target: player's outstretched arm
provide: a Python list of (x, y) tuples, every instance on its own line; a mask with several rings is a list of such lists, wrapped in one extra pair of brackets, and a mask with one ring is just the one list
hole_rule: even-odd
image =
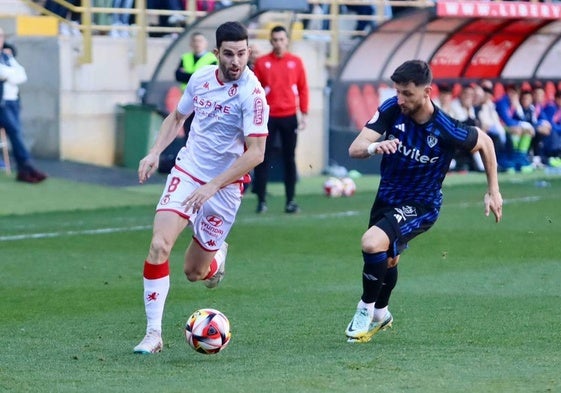
[(483, 162), (487, 178), (488, 190), (484, 197), (485, 211), (485, 215), (488, 216), (492, 212), (497, 223), (501, 221), (502, 217), (502, 205), (503, 203), (502, 196), (499, 189), (496, 154), (492, 140), (487, 134), (480, 129), (478, 129), (478, 140), (472, 152), (479, 151)]

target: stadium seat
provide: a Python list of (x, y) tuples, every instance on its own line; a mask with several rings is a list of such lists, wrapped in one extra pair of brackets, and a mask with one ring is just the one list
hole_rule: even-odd
[(356, 129), (360, 131), (363, 127), (366, 122), (370, 117), (370, 114), (365, 102), (362, 92), (360, 88), (357, 84), (353, 84), (349, 86), (347, 94), (347, 108), (349, 116), (351, 123)]
[(437, 99), (438, 99), (440, 93), (438, 85), (436, 83), (432, 83), (431, 86), (431, 93), (430, 97), (433, 101)]
[(548, 101), (553, 101), (555, 96), (556, 90), (555, 84), (551, 81), (547, 81), (549, 82), (546, 82), (544, 90)]
[(521, 85), (521, 89), (520, 90), (524, 92), (527, 91), (532, 91), (532, 86), (529, 81), (523, 81)]
[(503, 83), (499, 82), (496, 82), (494, 86), (494, 96), (495, 100), (498, 100), (503, 97), (505, 93), (505, 89)]
[(452, 94), (454, 98), (455, 98), (459, 97), (463, 89), (463, 87), (461, 83), (457, 82), (455, 83), (454, 84), (452, 90)]
[(182, 92), (180, 88), (176, 86), (171, 86), (173, 87), (170, 87), (166, 94), (165, 99), (165, 106), (168, 113), (170, 113), (174, 111), (183, 93)]
[(5, 172), (9, 175), (11, 175), (11, 171), (10, 158), (9, 154), (7, 137), (4, 129), (2, 127), (0, 130), (0, 147), (2, 150), (2, 155), (4, 163), (4, 168)]
[(379, 105), (379, 99), (378, 94), (373, 84), (366, 84), (363, 86), (362, 93), (366, 106), (369, 115), (373, 115), (376, 111)]

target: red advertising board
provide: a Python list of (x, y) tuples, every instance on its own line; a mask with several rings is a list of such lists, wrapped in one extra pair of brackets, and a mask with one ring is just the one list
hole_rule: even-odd
[(556, 20), (561, 18), (561, 4), (551, 3), (525, 2), (520, 1), (498, 2), (474, 1), (461, 1), (439, 0), (436, 4), (437, 15), (443, 17), (468, 17), (491, 18), (534, 18)]

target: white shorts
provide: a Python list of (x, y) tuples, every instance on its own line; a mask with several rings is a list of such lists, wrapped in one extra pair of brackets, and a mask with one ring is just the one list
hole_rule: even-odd
[(194, 238), (205, 250), (215, 251), (220, 248), (230, 231), (241, 203), (242, 195), (242, 183), (231, 184), (221, 189), (207, 201), (196, 214), (190, 208), (187, 212), (182, 204), (189, 195), (204, 183), (193, 178), (174, 166), (168, 176), (164, 190), (155, 211), (172, 211), (184, 218), (193, 226)]

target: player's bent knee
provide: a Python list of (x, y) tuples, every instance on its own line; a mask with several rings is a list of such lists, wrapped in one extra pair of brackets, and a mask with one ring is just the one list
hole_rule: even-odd
[(169, 257), (171, 250), (172, 246), (171, 242), (166, 241), (165, 239), (160, 237), (154, 236), (150, 245), (150, 257), (154, 260), (165, 260)]
[(368, 253), (375, 253), (387, 251), (389, 247), (389, 245), (384, 242), (381, 242), (376, 239), (371, 238), (364, 236), (363, 237), (361, 243), (361, 245), (363, 252)]

